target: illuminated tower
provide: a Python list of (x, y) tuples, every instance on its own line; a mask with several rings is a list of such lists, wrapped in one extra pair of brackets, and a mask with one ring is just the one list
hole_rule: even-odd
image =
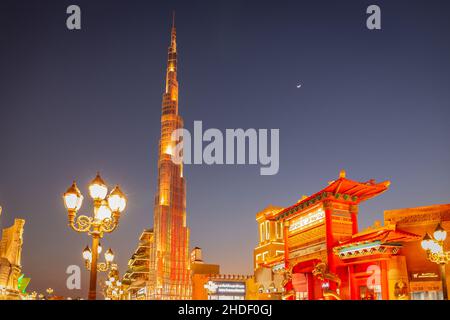
[(155, 197), (154, 212), (155, 256), (155, 285), (156, 289), (155, 298), (160, 299), (191, 299), (191, 285), (189, 255), (189, 230), (186, 224), (186, 216), (185, 183), (182, 164), (175, 164), (170, 157), (175, 146), (171, 139), (171, 134), (175, 130), (183, 127), (183, 121), (178, 112), (177, 52), (175, 23), (173, 22), (171, 34), (171, 40), (168, 52), (168, 56), (165, 91), (162, 99), (161, 136), (159, 146), (158, 177), (158, 189)]

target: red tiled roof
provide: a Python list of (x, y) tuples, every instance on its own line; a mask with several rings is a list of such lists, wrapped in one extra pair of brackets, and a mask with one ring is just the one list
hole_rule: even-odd
[(421, 236), (405, 231), (394, 228), (396, 227), (384, 226), (386, 227), (381, 227), (374, 230), (372, 232), (368, 231), (363, 232), (353, 235), (351, 239), (341, 242), (338, 247), (339, 248), (365, 243), (371, 243), (369, 242), (379, 241), (382, 243), (386, 243), (401, 242), (412, 241), (421, 239)]
[(279, 216), (304, 203), (317, 197), (322, 194), (326, 193), (333, 194), (343, 194), (347, 195), (351, 198), (355, 197), (355, 202), (358, 203), (372, 198), (379, 195), (387, 190), (390, 184), (390, 181), (385, 181), (380, 183), (376, 183), (374, 179), (364, 182), (359, 182), (347, 179), (345, 176), (345, 171), (341, 171), (340, 177), (336, 180), (330, 182), (329, 185), (320, 191), (302, 200), (301, 201), (278, 212), (275, 216)]

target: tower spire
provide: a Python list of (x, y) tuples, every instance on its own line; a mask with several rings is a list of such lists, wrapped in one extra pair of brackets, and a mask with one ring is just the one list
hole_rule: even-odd
[[(175, 101), (178, 100), (178, 96), (177, 69), (177, 46), (176, 39), (175, 16), (175, 12), (173, 12), (172, 23), (171, 35), (171, 39), (168, 51), (167, 73), (166, 76), (166, 92), (170, 95), (171, 99)], [(177, 105), (174, 112), (177, 113)]]
[(176, 28), (175, 27), (175, 10), (173, 11), (172, 22), (172, 29)]
[(172, 52), (176, 52), (176, 35), (175, 18), (175, 11), (173, 11), (172, 21), (171, 36), (171, 43), (170, 47), (172, 51)]

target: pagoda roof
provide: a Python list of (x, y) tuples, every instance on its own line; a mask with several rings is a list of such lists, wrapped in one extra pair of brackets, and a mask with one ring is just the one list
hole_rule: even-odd
[(357, 204), (363, 201), (370, 199), (379, 195), (387, 190), (390, 184), (390, 181), (386, 181), (378, 183), (373, 179), (363, 182), (359, 182), (352, 180), (346, 178), (346, 172), (342, 169), (338, 179), (329, 182), (328, 186), (316, 193), (310, 196), (305, 196), (298, 202), (291, 206), (279, 211), (276, 215), (276, 217), (283, 217), (303, 209), (315, 202), (328, 199), (333, 195), (335, 200), (341, 198), (343, 199)]
[(348, 179), (345, 176), (345, 171), (341, 171), (340, 176), (337, 180), (329, 182), (329, 185), (320, 192), (329, 192), (335, 194), (339, 193), (341, 194), (345, 194), (351, 197), (356, 197), (358, 203), (372, 198), (377, 196), (387, 190), (390, 184), (390, 181), (385, 181), (380, 183), (376, 183), (374, 179), (369, 180), (365, 182), (359, 182)]
[(334, 248), (335, 251), (341, 251), (350, 248), (355, 248), (373, 244), (380, 245), (397, 245), (402, 242), (406, 242), (411, 241), (420, 240), (422, 237), (416, 234), (402, 230), (397, 228), (395, 224), (390, 224), (386, 226), (378, 226), (370, 228), (362, 232), (356, 233), (348, 240), (340, 242), (339, 245)]

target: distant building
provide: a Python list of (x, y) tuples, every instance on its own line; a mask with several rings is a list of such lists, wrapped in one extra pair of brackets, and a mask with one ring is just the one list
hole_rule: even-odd
[(220, 272), (220, 266), (216, 264), (208, 264), (204, 263), (202, 256), (202, 249), (196, 246), (191, 252), (190, 266), (191, 270), (192, 282), (192, 300), (200, 300), (207, 299), (207, 295), (205, 295), (205, 290), (204, 285), (208, 275), (218, 275)]
[(210, 264), (204, 263), (202, 255), (202, 249), (196, 246), (191, 252), (191, 265), (190, 265), (192, 277), (192, 300), (241, 300), (250, 299), (252, 296), (253, 280), (253, 276), (233, 275), (226, 275), (220, 274), (220, 266), (216, 264)]
[(203, 262), (202, 257), (202, 249), (198, 247), (195, 247), (191, 252), (191, 272), (193, 276), (201, 274), (219, 274), (220, 272), (220, 266), (216, 264), (207, 264)]

